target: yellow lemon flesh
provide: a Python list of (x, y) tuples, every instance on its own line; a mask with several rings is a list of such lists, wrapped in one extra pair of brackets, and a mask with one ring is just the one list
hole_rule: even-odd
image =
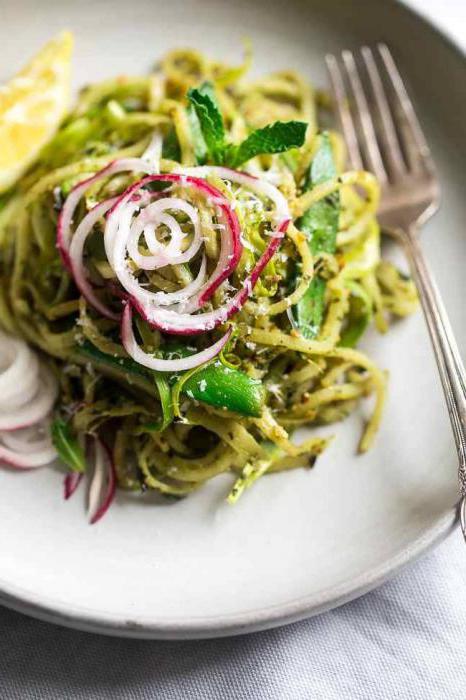
[(46, 44), (27, 66), (8, 83), (0, 87), (0, 192), (5, 191), (16, 181), (37, 156), (40, 150), (54, 134), (68, 107), (70, 95), (70, 79), (73, 38), (69, 32), (63, 32)]

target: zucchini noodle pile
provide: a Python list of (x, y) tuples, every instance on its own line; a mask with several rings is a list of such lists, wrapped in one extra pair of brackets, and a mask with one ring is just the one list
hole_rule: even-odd
[(413, 282), (380, 256), (380, 230), (376, 218), (380, 187), (372, 173), (344, 171), (345, 151), (340, 135), (317, 125), (329, 118), (329, 99), (315, 92), (297, 72), (285, 71), (246, 82), (250, 56), (238, 67), (225, 66), (191, 50), (170, 51), (148, 77), (121, 77), (84, 88), (74, 109), (28, 173), (0, 201), (0, 322), (3, 330), (37, 347), (56, 377), (60, 388), (55, 413), (55, 446), (71, 472), (76, 464), (68, 455), (89, 436), (105, 440), (100, 461), (107, 460), (120, 488), (138, 491), (151, 489), (172, 497), (185, 496), (219, 473), (234, 472), (231, 503), (262, 474), (313, 465), (330, 440), (316, 435), (297, 445), (290, 439), (295, 428), (335, 423), (357, 409), (362, 399), (372, 397), (372, 411), (358, 444), (361, 452), (370, 448), (381, 420), (386, 387), (386, 374), (355, 346), (371, 323), (384, 334), (392, 317), (410, 314), (417, 304)]

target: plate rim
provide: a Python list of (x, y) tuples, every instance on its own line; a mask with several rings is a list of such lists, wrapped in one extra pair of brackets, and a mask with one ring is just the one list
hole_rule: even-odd
[[(282, 603), (241, 613), (235, 613), (219, 616), (201, 616), (177, 621), (165, 622), (159, 616), (157, 620), (141, 622), (135, 619), (123, 619), (79, 607), (73, 612), (68, 604), (49, 600), (45, 601), (43, 596), (34, 597), (31, 592), (5, 583), (0, 578), (0, 605), (39, 620), (77, 630), (116, 637), (155, 640), (182, 640), (226, 637), (271, 629), (309, 618), (340, 606), (365, 594), (392, 578), (405, 567), (432, 549), (458, 528), (458, 503), (439, 518), (401, 551), (370, 571), (319, 592)], [(462, 60), (466, 69), (466, 49), (455, 36), (442, 27), (419, 6), (414, 7), (403, 0), (388, 0), (399, 6), (407, 13), (426, 26), (453, 49)]]
[(22, 597), (19, 589), (13, 586), (0, 587), (0, 605), (43, 621), (82, 631), (118, 637), (153, 640), (187, 640), (226, 637), (261, 631), (286, 625), (306, 619), (338, 607), (367, 593), (390, 579), (405, 567), (427, 552), (458, 528), (458, 504), (445, 514), (438, 518), (433, 526), (421, 534), (403, 550), (367, 573), (363, 573), (342, 583), (319, 592), (290, 601), (238, 614), (234, 613), (221, 616), (199, 616), (180, 621), (163, 622), (160, 617), (151, 622), (141, 622), (136, 619), (116, 620), (113, 616), (92, 612), (80, 607), (74, 612), (69, 610), (69, 605), (55, 602), (43, 603), (43, 596), (36, 599), (28, 591), (28, 600)]

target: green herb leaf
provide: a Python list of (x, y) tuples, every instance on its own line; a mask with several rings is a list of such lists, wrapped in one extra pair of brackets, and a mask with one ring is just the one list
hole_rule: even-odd
[(207, 146), (202, 131), (199, 119), (193, 105), (189, 104), (187, 108), (187, 114), (193, 142), (195, 156), (197, 164), (201, 165), (205, 164), (207, 157)]
[(238, 146), (231, 146), (228, 148), (227, 155), (228, 164), (232, 167), (236, 167), (258, 155), (265, 154), (281, 153), (303, 145), (305, 137), (307, 126), (306, 122), (293, 121), (288, 122), (276, 122), (265, 127), (254, 131)]
[[(317, 255), (322, 252), (335, 253), (340, 211), (340, 199), (337, 193), (324, 199), (319, 201), (307, 210), (297, 223), (298, 228), (307, 235), (309, 245), (313, 255)], [(314, 277), (306, 293), (292, 311), (296, 324), (302, 335), (308, 339), (314, 339), (318, 334), (322, 324), (325, 312), (325, 299), (326, 285), (325, 280), (319, 277)], [(314, 157), (309, 170), (306, 186), (309, 189), (336, 176), (336, 168), (328, 132), (324, 132), (321, 136), (321, 141), (317, 152)]]
[(336, 237), (338, 229), (339, 213), (339, 198), (331, 196), (326, 199), (316, 202), (301, 218), (297, 224), (299, 230), (307, 234), (309, 245), (313, 254), (317, 256), (320, 252), (333, 253), (336, 247)]
[(309, 178), (311, 186), (315, 186), (323, 183), (337, 175), (332, 149), (328, 132), (323, 132), (321, 136), (321, 143), (312, 161), (309, 171)]
[(174, 128), (171, 128), (163, 142), (162, 153), (162, 157), (166, 159), (178, 161), (179, 162), (181, 158), (181, 152), (179, 142)]
[(319, 333), (323, 320), (325, 309), (325, 296), (326, 282), (321, 278), (316, 275), (312, 280), (306, 292), (293, 309), (293, 316), (297, 326), (303, 336), (307, 339), (314, 339)]
[(83, 473), (86, 469), (86, 462), (84, 453), (76, 438), (73, 434), (69, 423), (61, 419), (56, 419), (52, 422), (51, 431), (52, 441), (58, 453), (61, 460), (73, 471)]
[[(340, 209), (339, 195), (335, 194), (321, 200), (308, 209), (297, 223), (300, 230), (307, 234), (308, 239), (313, 255), (323, 252), (334, 253), (336, 248), (336, 237), (338, 226)], [(323, 183), (337, 175), (330, 141), (328, 133), (324, 132), (321, 136), (321, 142), (309, 169), (307, 185), (308, 189)]]
[(341, 334), (339, 345), (343, 347), (355, 347), (372, 320), (372, 301), (370, 297), (361, 285), (355, 281), (347, 282), (346, 286), (350, 289), (350, 305), (347, 325)]
[(198, 88), (193, 88), (189, 90), (187, 95), (190, 104), (195, 111), (205, 143), (208, 153), (213, 162), (217, 164), (222, 164), (226, 145), (225, 140), (225, 130), (222, 116), (215, 95), (213, 86), (210, 82), (205, 82)]

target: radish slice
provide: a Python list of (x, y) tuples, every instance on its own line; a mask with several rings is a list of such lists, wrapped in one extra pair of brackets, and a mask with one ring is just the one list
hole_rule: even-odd
[(83, 476), (83, 473), (77, 472), (71, 472), (65, 475), (63, 485), (64, 495), (64, 499), (67, 500), (74, 494), (82, 480)]
[(228, 341), (232, 332), (232, 327), (223, 335), (221, 339), (208, 348), (202, 351), (184, 358), (173, 360), (166, 360), (154, 357), (154, 355), (146, 353), (138, 346), (132, 328), (132, 311), (131, 304), (127, 303), (125, 307), (122, 319), (121, 334), (123, 345), (126, 351), (135, 361), (144, 366), (157, 371), (166, 372), (174, 372), (186, 370), (194, 368), (212, 359), (219, 354)]
[(111, 453), (108, 447), (99, 437), (95, 437), (94, 440), (94, 471), (89, 489), (88, 500), (88, 515), (90, 524), (94, 524), (103, 517), (110, 506), (114, 498), (116, 487), (116, 477), (115, 470)]

